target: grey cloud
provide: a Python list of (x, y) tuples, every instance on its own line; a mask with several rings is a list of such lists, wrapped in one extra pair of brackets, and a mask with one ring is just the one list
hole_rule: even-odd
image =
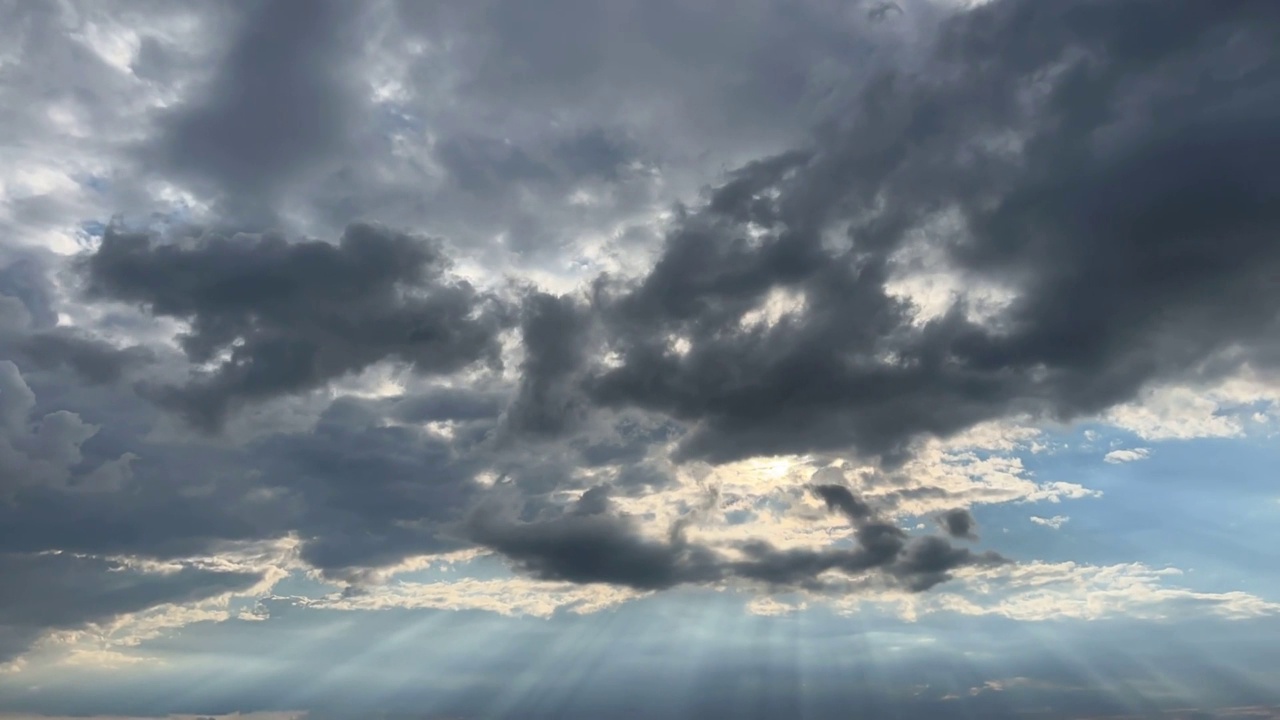
[(505, 515), (503, 507), (492, 504), (481, 506), (468, 518), (467, 527), (471, 539), (504, 555), (519, 569), (541, 579), (588, 583), (607, 583), (643, 590), (661, 590), (685, 583), (712, 581), (722, 574), (709, 550), (688, 543), (676, 532), (667, 540), (653, 540), (643, 537), (633, 521), (624, 517), (604, 513), (592, 496), (585, 496), (584, 512), (569, 512), (559, 517), (531, 522), (514, 521)]
[(390, 566), (409, 556), (436, 553), (465, 546), (449, 529), (475, 502), (481, 488), (472, 478), (493, 460), (483, 449), (483, 434), (468, 440), (464, 432), (449, 438), (410, 426), (381, 426), (379, 408), (356, 400), (340, 399), (329, 406), (314, 428), (306, 432), (279, 434), (258, 441), (251, 450), (252, 464), (262, 472), (262, 484), (286, 492), (294, 508), (287, 520), (303, 540), (302, 558), (336, 579), (359, 579), (365, 569)]
[(687, 515), (674, 523), (663, 540), (642, 535), (635, 519), (611, 512), (606, 487), (592, 488), (559, 515), (531, 520), (519, 520), (499, 500), (480, 505), (470, 516), (466, 525), (469, 538), (507, 557), (517, 569), (540, 579), (621, 585), (644, 591), (661, 590), (683, 584), (710, 584), (737, 580), (764, 584), (775, 589), (805, 589), (820, 592), (846, 592), (850, 586), (822, 575), (834, 570), (850, 578), (867, 578), (922, 593), (949, 579), (951, 571), (964, 566), (991, 566), (1010, 562), (995, 552), (977, 553), (953, 546), (944, 538), (933, 536), (911, 537), (899, 527), (874, 517), (865, 504), (846, 488), (830, 485), (815, 487), (815, 493), (828, 500), (832, 510), (848, 515), (855, 523), (854, 548), (778, 549), (765, 541), (750, 541), (740, 545), (746, 559), (734, 560), (711, 548), (688, 541), (683, 532), (695, 516)]
[(45, 261), (38, 256), (19, 256), (15, 258), (2, 258), (8, 261), (0, 271), (0, 295), (12, 297), (21, 302), (29, 315), (30, 323), (34, 328), (43, 329), (56, 325), (58, 317), (54, 307), (53, 294), (46, 277), (47, 270)]
[[(645, 232), (656, 208), (694, 192), (713, 175), (761, 152), (786, 147), (801, 138), (815, 116), (848, 84), (908, 53), (914, 31), (905, 22), (873, 29), (846, 4), (825, 2), (712, 3), (695, 7), (683, 2), (616, 2), (604, 4), (559, 0), (535, 9), (504, 0), (451, 6), (397, 1), (393, 18), (378, 14), (377, 46), (365, 67), (370, 76), (396, 83), (394, 97), (378, 102), (369, 124), (389, 137), (370, 138), (343, 156), (342, 168), (320, 182), (305, 200), (316, 221), (340, 225), (357, 218), (377, 218), (394, 224), (423, 227), (455, 239), (469, 251), (500, 262), (560, 274), (606, 247), (622, 256), (630, 253), (620, 235)], [(930, 3), (911, 19), (929, 25)], [(569, 201), (577, 190), (587, 193), (586, 203)]]
[(154, 360), (154, 353), (148, 349), (140, 346), (120, 348), (67, 328), (30, 335), (17, 339), (11, 349), (15, 356), (31, 364), (47, 367), (64, 366), (72, 370), (88, 382), (101, 383), (117, 381), (133, 369), (141, 367)]
[(550, 179), (553, 175), (552, 169), (535, 160), (520, 149), (499, 140), (463, 137), (443, 141), (435, 148), (437, 157), (450, 173), (454, 181), (465, 191), (480, 195), (489, 195), (501, 184)]
[[(248, 223), (272, 222), (287, 186), (310, 173), (332, 171), (360, 125), (369, 93), (352, 66), (360, 48), (360, 13), (355, 6), (337, 2), (298, 2), (294, 0), (262, 0), (251, 5), (239, 21), (238, 35), (225, 53), (209, 86), (201, 89), (195, 97), (160, 118), (161, 135), (142, 151), (144, 158), (157, 160), (161, 166), (214, 191), (230, 216)], [(142, 60), (156, 66), (155, 47)]]
[[(33, 423), (34, 395), (15, 373), (0, 391), (0, 477), (19, 479), (0, 503), (0, 549), (23, 553), (66, 552), (97, 556), (126, 555), (172, 560), (223, 553), (230, 544), (278, 539), (292, 533), (301, 540), (300, 557), (331, 579), (361, 584), (375, 571), (414, 555), (431, 554), (467, 546), (451, 529), (481, 490), (472, 477), (494, 459), (481, 449), (487, 434), (458, 429), (448, 438), (419, 425), (384, 425), (390, 403), (343, 398), (333, 402), (312, 427), (266, 434), (240, 446), (145, 439), (162, 417), (149, 417), (122, 433), (117, 425), (129, 423), (127, 397), (111, 408), (117, 422), (102, 432), (110, 437), (101, 442), (96, 427), (63, 410)], [(101, 413), (92, 407), (80, 410), (93, 418)], [(489, 430), (497, 426), (496, 415), (487, 421)], [(90, 438), (100, 446), (86, 450)], [(110, 393), (126, 392), (116, 385)]]
[[(55, 242), (85, 242), (88, 236), (81, 222), (121, 213), (145, 218), (154, 211), (172, 212), (172, 199), (164, 196), (149, 169), (140, 167), (128, 150), (152, 128), (150, 113), (160, 99), (170, 100), (181, 91), (181, 83), (157, 83), (141, 80), (119, 64), (121, 45), (108, 52), (100, 41), (135, 35), (141, 38), (168, 36), (198, 76), (207, 45), (220, 35), (222, 4), (175, 5), (144, 0), (137, 2), (71, 2), (60, 5), (20, 4), (5, 6), (0, 40), (7, 49), (4, 75), (0, 83), (0, 120), (11, 154), (6, 164), (6, 189), (0, 198), (0, 231), (11, 244), (43, 247)], [(10, 183), (34, 169), (37, 183)], [(190, 72), (182, 80), (193, 80)]]
[(215, 553), (224, 541), (269, 539), (287, 532), (288, 514), (270, 500), (244, 501), (257, 487), (244, 484), (246, 467), (238, 466), (228, 451), (190, 444), (149, 442), (142, 437), (155, 426), (155, 412), (117, 384), (76, 388), (65, 374), (32, 373), (48, 382), (72, 386), (71, 393), (63, 388), (52, 409), (38, 398), (32, 386), (12, 362), (0, 361), (0, 546), (5, 552), (34, 553), (65, 552), (93, 556), (122, 555), (172, 559)]
[(57, 297), (50, 277), (53, 260), (40, 253), (20, 254), (12, 258), (0, 253), (0, 262), (8, 262), (0, 267), (0, 300), (6, 303), (0, 323), (0, 356), (30, 368), (66, 367), (90, 383), (116, 382), (131, 370), (151, 362), (155, 356), (149, 349), (139, 346), (117, 347), (76, 328), (58, 326)]
[(0, 573), (6, 580), (0, 587), (0, 661), (10, 660), (25, 650), (30, 643), (47, 631), (77, 629), (90, 623), (106, 621), (123, 614), (146, 610), (159, 605), (188, 603), (231, 592), (246, 590), (261, 579), (256, 573), (207, 570), (185, 564), (173, 572), (147, 573), (118, 561), (67, 554), (29, 554), (0, 552)]
[(865, 502), (853, 495), (852, 491), (841, 485), (823, 484), (813, 486), (812, 490), (827, 506), (831, 510), (838, 511), (854, 523), (860, 523), (872, 515), (872, 510)]
[[(837, 591), (820, 576), (829, 570), (925, 591), (957, 568), (1005, 560), (899, 530), (826, 472), (810, 490), (852, 523), (850, 546), (798, 551), (749, 542), (730, 560), (674, 531), (659, 539), (613, 509), (607, 495), (662, 490), (673, 468), (658, 450), (677, 442), (676, 460), (727, 460), (762, 454), (854, 451), (900, 461), (921, 437), (944, 436), (1015, 411), (1068, 418), (1110, 407), (1152, 381), (1223, 374), (1244, 360), (1275, 367), (1280, 264), (1274, 143), (1277, 12), (1273, 3), (1056, 3), (997, 0), (948, 22), (920, 65), (864, 83), (883, 58), (863, 58), (865, 6), (760, 3), (738, 12), (665, 3), (563, 3), (564, 14), (494, 3), (452, 9), (405, 3), (391, 46), (416, 33), (448, 38), (458, 104), (431, 114), (432, 54), (408, 71), (402, 123), (438, 141), (402, 155), (363, 157), (356, 127), (366, 110), (349, 7), (253, 4), (208, 85), (161, 114), (148, 158), (220, 204), (226, 226), (272, 216), (291, 203), (295, 184), (317, 183), (311, 202), (342, 222), (375, 211), (460, 228), (460, 252), (484, 254), (478, 237), (508, 231), (507, 249), (572, 253), (571, 233), (652, 207), (659, 184), (682, 191), (704, 178), (703, 144), (714, 149), (706, 163), (756, 156), (674, 215), (658, 263), (634, 281), (601, 276), (582, 297), (527, 291), (516, 304), (489, 295), (452, 276), (441, 244), (356, 223), (334, 244), (252, 235), (165, 240), (112, 227), (81, 263), (90, 300), (126, 302), (191, 326), (181, 341), (189, 382), (143, 389), (211, 428), (240, 406), (302, 394), (387, 360), (430, 377), (497, 365), (500, 333), (518, 326), (525, 356), (517, 378), (417, 389), (404, 399), (332, 402), (313, 428), (272, 431), (241, 446), (141, 440), (164, 419), (139, 420), (118, 387), (75, 388), (100, 400), (101, 415), (39, 413), (14, 381), (4, 411), (27, 479), (36, 447), (58, 483), (25, 483), (0, 510), (0, 547), (17, 552), (126, 552), (171, 558), (218, 548), (223, 541), (299, 535), (304, 559), (331, 577), (353, 579), (411, 556), (480, 543), (535, 577), (651, 590), (732, 580)], [(124, 378), (145, 358), (54, 327), (58, 309), (31, 269), (0, 272), (6, 327), (5, 352), (56, 377), (65, 369), (93, 382)], [(885, 286), (905, 266), (897, 251), (926, 241), (965, 279), (1012, 282), (1020, 295), (994, 328), (968, 318), (963, 302), (926, 324)], [(76, 496), (77, 457), (128, 465), (136, 495)], [(626, 196), (606, 211), (537, 208), (581, 185)], [(743, 323), (774, 290), (804, 297), (804, 307), (771, 325)], [(37, 198), (16, 206), (16, 223), (39, 228), (76, 208)], [(177, 60), (160, 41), (146, 42), (135, 65), (160, 83)], [(490, 470), (522, 497), (519, 509), (492, 508), (475, 476)], [(932, 22), (913, 6), (869, 31), (893, 34)], [(971, 536), (971, 516), (944, 515), (948, 535)], [(553, 494), (592, 485), (575, 507), (559, 508)], [(803, 148), (785, 150), (814, 116), (825, 116)], [(65, 66), (107, 78), (81, 51)], [(859, 66), (822, 77), (817, 65)], [(952, 226), (925, 227), (945, 211)], [(449, 177), (431, 185), (432, 162)]]
[(993, 566), (1011, 562), (992, 550), (980, 553), (952, 546), (945, 538), (933, 535), (913, 537), (897, 526), (876, 516), (868, 504), (843, 485), (814, 485), (812, 491), (827, 503), (828, 509), (845, 516), (854, 525), (854, 548), (798, 549), (779, 550), (764, 542), (752, 542), (744, 545), (750, 560), (734, 564), (735, 571), (745, 577), (777, 586), (794, 586), (819, 591), (839, 591), (844, 587), (838, 582), (818, 577), (832, 569), (854, 577), (875, 571), (873, 578), (886, 580), (913, 592), (924, 592), (948, 580), (952, 570), (967, 566)]
[(434, 387), (396, 399), (390, 404), (389, 415), (402, 422), (421, 423), (441, 421), (464, 422), (495, 420), (500, 414), (509, 394), (500, 391), (471, 387)]
[(938, 516), (938, 522), (947, 534), (953, 537), (968, 539), (977, 539), (974, 530), (976, 523), (973, 517), (969, 511), (961, 508), (947, 511)]
[(533, 293), (523, 298), (521, 334), (525, 356), (521, 366), (521, 384), (509, 410), (507, 420), (512, 429), (522, 434), (556, 436), (579, 424), (586, 412), (580, 397), (570, 385), (578, 371), (588, 360), (593, 347), (590, 343), (590, 318), (582, 307), (568, 297), (556, 297), (543, 293)]
[[(1245, 3), (1225, 10), (1196, 3), (1059, 4), (996, 2), (957, 16), (944, 26), (930, 73), (887, 76), (867, 87), (847, 116), (818, 130), (811, 154), (789, 154), (747, 165), (703, 205), (682, 213), (653, 272), (634, 285), (611, 284), (601, 304), (622, 366), (598, 369), (584, 389), (607, 407), (641, 407), (691, 424), (679, 457), (721, 461), (753, 454), (837, 450), (849, 447), (897, 463), (922, 437), (950, 435), (977, 422), (1021, 411), (1068, 420), (1123, 402), (1151, 381), (1220, 375), (1243, 361), (1273, 363), (1280, 254), (1275, 243), (1280, 173), (1259, 159), (1274, 145), (1276, 38), (1280, 20), (1271, 5)], [(896, 254), (945, 212), (956, 219), (951, 227), (933, 231), (932, 244), (963, 277), (1015, 283), (1017, 298), (993, 327), (968, 318), (964, 301), (922, 326), (911, 323), (916, 309), (885, 289), (902, 262)], [(774, 289), (803, 295), (807, 307), (770, 327), (738, 325)], [(688, 351), (678, 355), (668, 346), (672, 335), (686, 338)], [(1237, 346), (1236, 361), (1216, 359)]]
[(478, 362), (499, 363), (498, 334), (508, 321), (504, 303), (447, 274), (448, 262), (435, 243), (363, 224), (349, 227), (337, 245), (316, 241), (289, 243), (277, 236), (203, 237), (191, 244), (163, 244), (148, 236), (110, 230), (97, 250), (83, 259), (89, 297), (141, 304), (153, 315), (189, 321), (192, 330), (180, 340), (192, 364), (215, 363), (214, 371), (194, 373), (188, 385), (153, 389), (162, 400), (202, 427), (217, 428), (229, 411), (241, 405), (314, 388), (388, 358), (404, 362), (422, 374), (448, 374)]
[(82, 460), (81, 445), (96, 433), (98, 428), (83, 421), (75, 412), (55, 411), (36, 418), (36, 397), (13, 362), (0, 360), (0, 498), (11, 503), (13, 493), (26, 485), (66, 486), (72, 475), (73, 469)]

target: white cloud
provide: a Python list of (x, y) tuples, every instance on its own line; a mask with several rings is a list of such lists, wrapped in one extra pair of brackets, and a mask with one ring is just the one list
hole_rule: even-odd
[(498, 579), (461, 579), (456, 581), (423, 583), (395, 582), (366, 593), (350, 595), (334, 595), (322, 598), (291, 598), (299, 606), (341, 610), (364, 611), (394, 608), (450, 610), (482, 610), (509, 616), (549, 617), (561, 609), (580, 614), (593, 613), (645, 595), (628, 589), (602, 585), (581, 585), (563, 582), (546, 582), (518, 577)]
[(1150, 449), (1141, 447), (1132, 449), (1119, 449), (1108, 452), (1104, 457), (1104, 461), (1111, 464), (1121, 464), (1145, 459), (1149, 457), (1150, 453)]
[(1054, 529), (1059, 529), (1071, 519), (1067, 516), (1057, 515), (1048, 518), (1032, 515), (1030, 519), (1032, 523), (1048, 527)]
[(1034, 562), (988, 569), (970, 569), (958, 572), (952, 583), (933, 593), (915, 594), (900, 593), (854, 596), (832, 600), (833, 605), (846, 612), (856, 612), (864, 606), (878, 607), (910, 620), (938, 611), (970, 615), (993, 615), (1026, 622), (1067, 619), (1087, 621), (1113, 617), (1149, 620), (1167, 620), (1182, 617), (1211, 615), (1231, 621), (1280, 614), (1280, 604), (1243, 592), (1202, 592), (1168, 583), (1183, 573), (1175, 568), (1158, 569), (1139, 563), (1096, 566), (1069, 562), (1059, 563)]
[[(872, 607), (907, 620), (942, 612), (976, 616), (995, 615), (1028, 622), (1062, 619), (1087, 621), (1119, 616), (1151, 620), (1164, 620), (1196, 614), (1238, 620), (1280, 613), (1280, 604), (1245, 592), (1203, 592), (1171, 584), (1184, 573), (1176, 568), (1153, 568), (1141, 563), (1100, 566), (1072, 563), (1033, 562), (986, 569), (969, 568), (956, 572), (953, 580), (929, 593), (912, 593), (878, 587), (864, 579), (852, 579), (824, 594), (798, 592), (786, 595), (749, 597), (745, 610), (759, 615), (783, 615), (822, 605), (848, 614)], [(601, 611), (648, 595), (640, 592), (598, 585), (586, 586), (513, 577), (487, 580), (469, 579), (427, 583), (395, 582), (365, 594), (319, 598), (290, 598), (298, 606), (356, 611), (402, 608), (449, 610), (482, 610), (508, 616), (548, 617), (561, 610), (582, 614)], [(1045, 524), (1067, 520), (1060, 516), (1046, 520)]]
[(1200, 438), (1241, 436), (1248, 430), (1246, 420), (1261, 424), (1274, 421), (1280, 408), (1280, 383), (1247, 368), (1234, 377), (1209, 387), (1175, 386), (1162, 386), (1147, 391), (1134, 401), (1112, 408), (1103, 419), (1120, 428), (1131, 431), (1145, 440), (1186, 440)]

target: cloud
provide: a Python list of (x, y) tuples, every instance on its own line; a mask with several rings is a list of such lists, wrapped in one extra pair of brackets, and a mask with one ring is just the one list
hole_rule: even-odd
[(85, 422), (75, 413), (58, 410), (33, 419), (37, 398), (13, 362), (0, 360), (0, 498), (12, 502), (12, 495), (27, 486), (83, 490), (112, 489), (121, 487), (128, 476), (130, 456), (126, 455), (85, 472), (76, 472), (83, 459), (81, 446), (99, 431), (98, 427)]
[(1093, 619), (1120, 616), (1157, 620), (1192, 617), (1199, 613), (1229, 619), (1241, 620), (1280, 613), (1280, 605), (1243, 591), (1203, 592), (1168, 584), (1184, 573), (1174, 568), (1155, 568), (1139, 563), (1099, 566), (1070, 563), (1037, 562), (972, 571), (971, 578), (983, 586), (977, 594), (949, 593), (935, 597), (917, 596), (918, 607), (972, 614), (994, 614), (1019, 620), (1042, 621), (1056, 618)]
[[(984, 5), (949, 21), (936, 63), (946, 82), (891, 76), (869, 86), (851, 117), (815, 138), (814, 149), (750, 163), (700, 205), (681, 211), (653, 270), (634, 283), (616, 283), (603, 302), (618, 363), (597, 369), (585, 390), (600, 405), (665, 412), (694, 426), (681, 443), (679, 458), (724, 461), (752, 454), (833, 450), (848, 446), (898, 462), (921, 437), (951, 435), (982, 421), (1022, 412), (1059, 420), (1089, 416), (1130, 400), (1149, 384), (1193, 377), (1221, 377), (1248, 361), (1270, 363), (1280, 260), (1264, 228), (1276, 225), (1269, 176), (1250, 162), (1273, 107), (1251, 89), (1262, 75), (1233, 73), (1211, 37), (1240, 28), (1248, 48), (1264, 41), (1247, 14), (1207, 14), (1193, 2), (1162, 6), (1163, 30), (1178, 42), (1156, 44), (1143, 28), (1144, 8), (1003, 2)], [(1012, 299), (991, 323), (972, 318), (966, 298), (957, 298), (940, 316), (917, 325), (912, 304), (884, 289), (899, 269), (897, 254), (935, 225), (941, 230), (933, 242), (953, 274), (1014, 284)], [(779, 289), (804, 298), (803, 306), (772, 326), (744, 325), (743, 320)], [(1203, 73), (1205, 67), (1221, 68), (1224, 85), (1192, 101), (1164, 91), (1182, 73)], [(1008, 53), (990, 56), (991, 37), (1009, 37)], [(1122, 97), (1133, 105), (1112, 121), (1103, 120)], [(1237, 192), (1226, 187), (1245, 176), (1262, 182)], [(1036, 48), (1013, 39), (1035, 28)], [(1160, 125), (1145, 120), (1158, 104)], [(1108, 220), (1084, 228), (1081, 217)], [(1017, 101), (1032, 86), (1035, 100)]]
[(360, 42), (360, 13), (350, 6), (333, 2), (306, 3), (278, 0), (256, 4), (237, 20), (234, 36), (210, 82), (192, 99), (160, 115), (158, 133), (140, 150), (144, 162), (153, 169), (163, 168), (179, 178), (191, 180), (221, 201), (228, 218), (250, 223), (270, 222), (292, 183), (307, 180), (307, 174), (331, 171), (362, 122), (366, 122), (367, 102), (359, 76), (352, 69)]
[(59, 317), (54, 308), (58, 292), (50, 276), (55, 261), (41, 253), (15, 253), (12, 257), (0, 251), (0, 304), (5, 316), (0, 322), (0, 354), (22, 366), (48, 369), (65, 368), (77, 374), (81, 380), (91, 383), (108, 383), (115, 382), (153, 362), (156, 356), (150, 349), (139, 345), (117, 346), (80, 329), (59, 325)]
[(2, 553), (0, 557), (0, 566), (7, 580), (0, 595), (0, 660), (10, 660), (46, 631), (75, 629), (160, 605), (186, 603), (249, 588), (261, 579), (259, 575), (243, 572), (220, 572), (182, 565), (159, 572), (140, 571), (120, 561), (58, 553), (48, 554)]
[(739, 543), (736, 548), (719, 548), (690, 541), (686, 536), (686, 526), (697, 518), (687, 514), (674, 522), (664, 537), (646, 537), (632, 518), (610, 512), (610, 506), (592, 494), (584, 495), (570, 512), (542, 520), (518, 521), (499, 505), (481, 506), (468, 521), (471, 539), (508, 557), (517, 569), (542, 580), (613, 584), (644, 591), (662, 590), (685, 584), (713, 585), (725, 582), (759, 584), (773, 588), (805, 588), (818, 591), (843, 585), (823, 578), (828, 573), (867, 578), (920, 593), (948, 580), (952, 571), (969, 566), (996, 566), (1010, 561), (994, 552), (977, 553), (954, 546), (939, 536), (911, 537), (897, 526), (873, 516), (847, 488), (818, 485), (814, 493), (828, 500), (829, 508), (845, 515), (854, 524), (853, 548), (778, 548), (766, 540), (754, 539)]
[(1067, 516), (1060, 515), (1056, 515), (1048, 518), (1037, 516), (1031, 516), (1030, 521), (1035, 524), (1045, 526), (1055, 530), (1060, 529), (1071, 519)]
[(1147, 448), (1134, 448), (1132, 449), (1121, 449), (1109, 451), (1104, 457), (1104, 461), (1111, 464), (1121, 464), (1145, 459), (1149, 457), (1151, 451)]
[[(747, 591), (759, 608), (780, 613), (786, 593), (852, 604), (894, 596), (905, 608), (947, 608), (1026, 619), (1163, 613), (1174, 604), (1234, 618), (1273, 612), (1260, 596), (1167, 587), (1159, 570), (1044, 565), (969, 548), (983, 504), (1073, 501), (1102, 494), (1026, 459), (1052, 442), (1044, 429), (1087, 417), (1153, 440), (1243, 436), (1277, 407), (1280, 189), (1275, 166), (1259, 162), (1274, 145), (1277, 11), (1266, 2), (1211, 9), (1196, 0), (1105, 3), (998, 0), (960, 11), (941, 3), (677, 2), (556, 3), (534, 11), (506, 0), (460, 6), (267, 2), (241, 6), (17, 8), (1, 31), (0, 127), (22, 139), (0, 182), (0, 554), (39, 587), (106, 600), (48, 620), (19, 614), (0, 633), (16, 649), (49, 632), (216, 598), (286, 572), (343, 588), (324, 608), (477, 607), (545, 616), (559, 608), (600, 608), (683, 585)], [(455, 552), (488, 553), (507, 562), (518, 577), (443, 585), (387, 581)], [(268, 561), (211, 566), (246, 546), (286, 547)], [(922, 536), (899, 527), (911, 516), (937, 520), (940, 534)], [(1106, 453), (1110, 463), (1146, 458), (1139, 448)], [(1030, 519), (1059, 530), (1067, 515)]]
[(813, 486), (813, 493), (821, 498), (830, 510), (837, 511), (846, 516), (850, 522), (857, 523), (869, 518), (872, 513), (871, 508), (861, 500), (855, 497), (847, 487), (831, 484)]
[(938, 522), (948, 534), (953, 537), (967, 539), (976, 539), (974, 528), (976, 523), (971, 513), (964, 509), (954, 509), (945, 512), (938, 517)]
[(196, 371), (186, 386), (155, 388), (156, 396), (202, 428), (217, 428), (231, 410), (247, 403), (311, 390), (388, 358), (404, 362), (420, 373), (449, 374), (480, 362), (499, 363), (498, 332), (504, 327), (506, 311), (501, 302), (448, 275), (448, 261), (433, 242), (368, 225), (349, 226), (337, 246), (317, 240), (291, 244), (276, 236), (202, 237), (191, 243), (162, 244), (147, 235), (109, 229), (100, 246), (83, 259), (89, 297), (141, 304), (153, 315), (189, 322), (191, 330), (179, 340), (193, 366), (212, 365), (212, 371)]

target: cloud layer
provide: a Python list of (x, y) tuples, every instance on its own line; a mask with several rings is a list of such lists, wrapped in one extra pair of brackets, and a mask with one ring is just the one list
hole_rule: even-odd
[[(1272, 2), (995, 0), (979, 4), (584, 2), (560, 0), (535, 12), (521, 3), (325, 3), (20, 5), (1, 11), (0, 124), (18, 138), (0, 181), (0, 539), (0, 603), (0, 662), (14, 659), (45, 637), (180, 604), (254, 599), (285, 578), (336, 588), (337, 601), (376, 606), (390, 579), (456, 562), (482, 576), (499, 559), (510, 582), (558, 588), (588, 607), (689, 586), (746, 593), (777, 608), (789, 594), (841, 606), (891, 597), (909, 614), (935, 598), (947, 611), (988, 614), (992, 606), (939, 595), (948, 585), (1101, 588), (1096, 567), (1038, 560), (1039, 547), (1005, 547), (982, 507), (1100, 497), (1075, 480), (1035, 480), (1018, 456), (1040, 452), (1044, 429), (1110, 422), (1148, 441), (1244, 433), (1273, 422), (1280, 368), (1280, 7)], [(1202, 603), (1252, 617), (1276, 607), (1244, 591), (1170, 590), (1145, 565), (1112, 564), (1126, 569), (1132, 605)], [(1112, 446), (1094, 453), (1115, 471), (1155, 461), (1158, 451)], [(1069, 532), (1068, 514), (1017, 511), (1019, 522)], [(1009, 617), (1044, 617), (1012, 591), (999, 610)]]

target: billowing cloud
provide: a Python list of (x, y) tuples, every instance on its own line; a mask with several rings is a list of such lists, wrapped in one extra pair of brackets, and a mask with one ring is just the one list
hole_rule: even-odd
[(216, 429), (230, 409), (257, 400), (309, 390), (385, 359), (401, 360), (423, 373), (452, 373), (478, 362), (499, 363), (498, 333), (505, 324), (505, 305), (447, 274), (448, 261), (431, 242), (365, 225), (350, 226), (336, 246), (320, 241), (292, 244), (279, 237), (206, 237), (189, 246), (157, 243), (149, 236), (108, 230), (99, 248), (85, 259), (89, 297), (143, 304), (155, 317), (171, 317), (189, 323), (191, 330), (179, 342), (194, 366), (212, 365), (212, 371), (196, 372), (187, 386), (156, 389), (158, 396), (198, 425)]
[(1148, 458), (1151, 451), (1147, 448), (1134, 448), (1132, 449), (1120, 449), (1109, 451), (1104, 457), (1105, 462), (1113, 464), (1118, 464), (1137, 461)]
[(1056, 515), (1051, 517), (1031, 516), (1030, 520), (1032, 523), (1050, 528), (1055, 530), (1060, 529), (1071, 519), (1067, 516), (1060, 515)]
[(813, 489), (835, 511), (845, 515), (854, 527), (853, 548), (779, 548), (764, 540), (750, 540), (732, 548), (716, 548), (689, 541), (684, 532), (691, 515), (675, 521), (664, 537), (646, 538), (631, 519), (612, 513), (605, 495), (588, 491), (566, 514), (553, 518), (525, 522), (501, 517), (501, 508), (483, 507), (470, 519), (473, 539), (509, 557), (519, 568), (543, 580), (615, 584), (639, 590), (659, 590), (685, 584), (716, 584), (735, 580), (761, 584), (775, 589), (800, 588), (821, 591), (831, 585), (827, 573), (871, 578), (913, 591), (924, 591), (947, 580), (951, 571), (968, 566), (997, 566), (1009, 561), (995, 552), (976, 553), (954, 546), (940, 536), (912, 537), (895, 525), (875, 517), (867, 505), (855, 497), (847, 487), (820, 484)]
[[(1273, 28), (1250, 13), (1209, 13), (1196, 3), (1112, 6), (991, 3), (955, 18), (943, 31), (934, 76), (888, 76), (868, 86), (851, 114), (816, 138), (813, 151), (749, 163), (703, 204), (681, 213), (653, 270), (635, 283), (617, 285), (604, 302), (619, 362), (599, 369), (585, 391), (600, 404), (665, 412), (695, 425), (681, 445), (680, 457), (719, 461), (755, 454), (854, 448), (897, 461), (921, 437), (952, 434), (986, 419), (1022, 412), (1061, 419), (1090, 415), (1132, 398), (1149, 383), (1228, 374), (1247, 362), (1272, 367), (1280, 258), (1269, 239), (1276, 224), (1273, 173), (1251, 159), (1267, 142), (1264, 126), (1278, 107), (1262, 89), (1273, 59), (1261, 50)], [(923, 242), (953, 274), (1008, 286), (1014, 295), (989, 322), (973, 316), (973, 301), (961, 296), (925, 322), (915, 322), (918, 305), (885, 289), (904, 268), (904, 253)], [(750, 324), (745, 320), (779, 291), (800, 299), (774, 324)], [(1169, 89), (1212, 72), (1220, 81), (1191, 98)], [(1154, 42), (1143, 19), (1156, 11), (1169, 42)], [(1238, 30), (1242, 45), (1221, 54), (1214, 38)], [(1258, 64), (1243, 72), (1235, 52)]]
[[(901, 617), (951, 613), (1021, 621), (1165, 618), (1182, 609), (1243, 622), (1276, 614), (1265, 589), (1224, 590), (1229, 578), (1260, 578), (1254, 543), (1214, 546), (1240, 563), (1210, 580), (1148, 566), (1134, 535), (1110, 534), (1110, 501), (1130, 518), (1180, 516), (1124, 484), (1166, 462), (1196, 482), (1176, 443), (1246, 441), (1274, 432), (1280, 384), (1280, 148), (1280, 9), (1272, 2), (993, 0), (989, 2), (618, 2), (306, 3), (289, 0), (176, 7), (143, 1), (6, 7), (0, 29), (0, 126), (13, 138), (0, 169), (0, 578), (0, 664), (57, 635), (126, 622), (151, 641), (204, 619), (232, 623), (231, 599), (311, 612), (474, 608), (546, 618), (696, 594), (738, 596), (775, 615), (813, 604), (845, 613), (893, 602)], [(1161, 537), (1160, 559), (1245, 530)], [(1222, 501), (1185, 509), (1179, 528), (1214, 514), (1261, 526)], [(1274, 461), (1257, 442), (1241, 453), (1241, 477)], [(1020, 688), (975, 678), (958, 691), (1005, 696)]]

